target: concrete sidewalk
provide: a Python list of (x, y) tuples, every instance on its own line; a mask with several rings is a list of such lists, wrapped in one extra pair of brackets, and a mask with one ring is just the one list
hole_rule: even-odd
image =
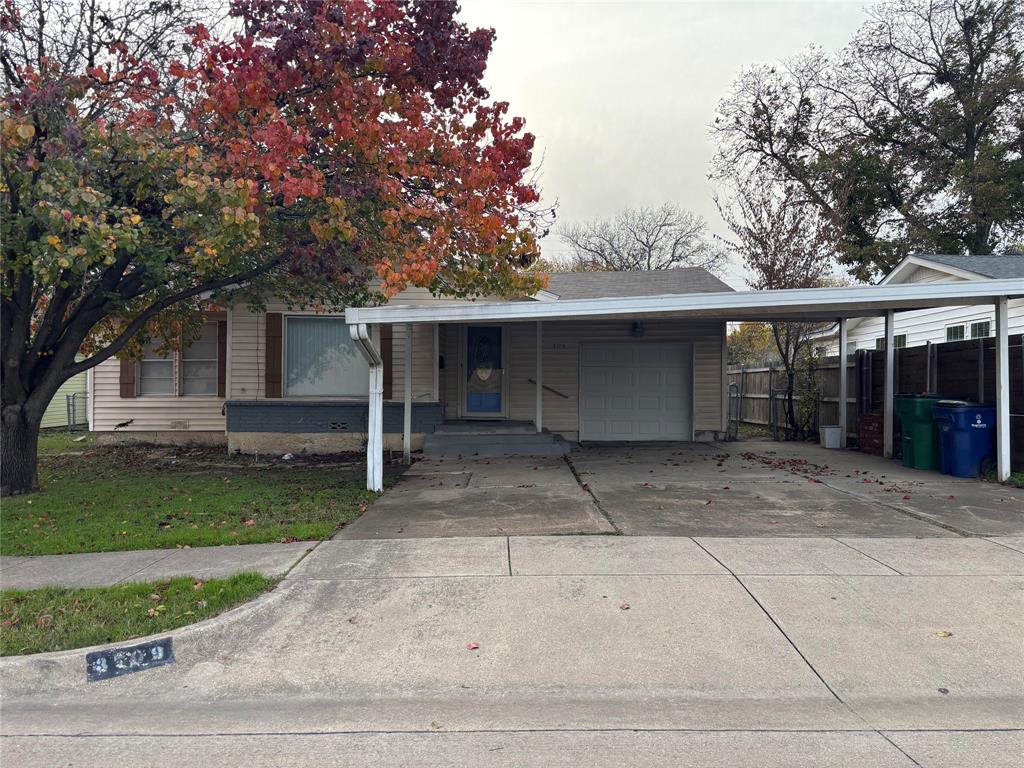
[(0, 586), (4, 589), (32, 589), (49, 586), (76, 587), (110, 586), (130, 582), (145, 582), (186, 575), (205, 579), (226, 577), (246, 571), (256, 571), (268, 577), (282, 576), (318, 542), (302, 542), (173, 549), (164, 549), (26, 557), (10, 556), (0, 557)]
[(1019, 538), (978, 539), (593, 537), (589, 536), (330, 541), (319, 545), (273, 592), (220, 617), (174, 632), (175, 664), (99, 683), (85, 683), (84, 651), (0, 660), (3, 681), (2, 758), (19, 766), (138, 764), (179, 768), (215, 761), (222, 766), (331, 765), (541, 765), (868, 766), (1017, 766), (1024, 747), (1024, 541)]

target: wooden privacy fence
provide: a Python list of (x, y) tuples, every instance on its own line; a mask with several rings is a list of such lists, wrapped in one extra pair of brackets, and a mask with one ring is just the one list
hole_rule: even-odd
[[(995, 338), (980, 339), (895, 349), (895, 391), (897, 395), (929, 393), (944, 397), (991, 403), (995, 401)], [(768, 427), (773, 433), (785, 429), (785, 372), (780, 366), (770, 367), (735, 367), (729, 369), (730, 418), (738, 423)], [(847, 434), (855, 441), (861, 417), (883, 410), (885, 353), (881, 350), (859, 350), (846, 362), (847, 390)], [(1011, 335), (1009, 339), (1011, 436), (1011, 460), (1014, 470), (1024, 469), (1024, 335)], [(837, 357), (823, 358), (815, 369), (816, 394), (812, 430), (817, 431), (819, 425), (837, 425), (840, 365)]]

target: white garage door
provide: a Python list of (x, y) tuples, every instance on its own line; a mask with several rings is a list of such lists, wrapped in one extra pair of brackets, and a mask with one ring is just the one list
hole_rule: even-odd
[(590, 343), (581, 345), (580, 374), (580, 440), (692, 440), (692, 346), (688, 344), (637, 341), (632, 343)]

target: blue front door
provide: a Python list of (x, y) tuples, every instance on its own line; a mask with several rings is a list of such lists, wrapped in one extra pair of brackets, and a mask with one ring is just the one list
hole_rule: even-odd
[(502, 360), (502, 328), (498, 326), (468, 326), (467, 330), (465, 410), (468, 415), (502, 414), (503, 386), (504, 374)]

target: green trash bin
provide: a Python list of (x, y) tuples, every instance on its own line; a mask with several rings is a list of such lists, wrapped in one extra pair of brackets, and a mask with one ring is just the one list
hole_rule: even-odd
[(894, 398), (895, 414), (900, 421), (902, 437), (903, 465), (917, 469), (936, 470), (941, 467), (939, 432), (932, 418), (932, 408), (944, 398), (924, 395), (901, 395)]

